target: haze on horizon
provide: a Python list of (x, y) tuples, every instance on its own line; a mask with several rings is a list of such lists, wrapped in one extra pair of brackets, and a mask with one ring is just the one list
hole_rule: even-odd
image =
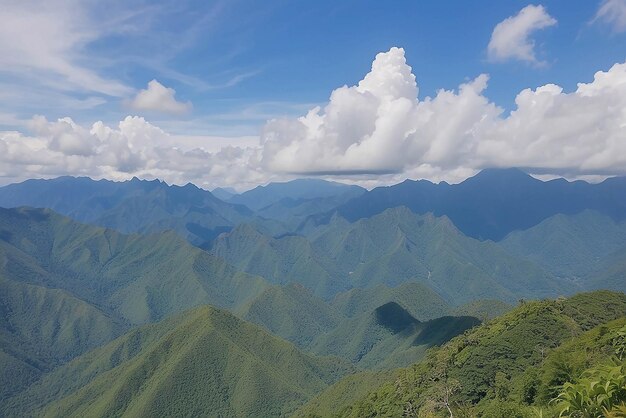
[[(0, 185), (31, 178), (71, 175), (113, 179), (158, 178), (174, 184), (194, 183), (207, 189), (226, 185), (242, 190), (272, 181), (283, 181), (299, 177), (318, 177), (371, 187), (419, 178), (456, 183), (488, 167), (520, 167), (541, 178), (560, 176), (593, 180), (626, 173), (626, 0), (606, 0), (572, 4), (511, 2), (488, 8), (486, 2), (469, 5), (404, 5), (405, 9), (377, 8), (375, 2), (294, 6), (272, 1), (262, 10), (249, 10), (245, 2), (177, 3), (115, 2), (105, 10), (93, 1), (7, 2), (0, 11), (0, 162)], [(376, 29), (359, 21), (377, 17)]]

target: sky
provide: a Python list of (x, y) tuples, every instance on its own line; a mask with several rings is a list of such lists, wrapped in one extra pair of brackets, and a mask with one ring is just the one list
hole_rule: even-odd
[(202, 187), (229, 186), (241, 190), (265, 183), (300, 177), (320, 177), (373, 187), (417, 178), (458, 182), (486, 167), (520, 167), (538, 176), (597, 179), (626, 173), (626, 0), (492, 1), (273, 1), (186, 1), (0, 0), (0, 185), (31, 178), (77, 175), (123, 180), (133, 177), (158, 178), (174, 184), (194, 183)]

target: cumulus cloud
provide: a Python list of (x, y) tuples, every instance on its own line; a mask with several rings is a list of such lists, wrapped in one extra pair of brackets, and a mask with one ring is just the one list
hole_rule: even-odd
[(596, 22), (600, 21), (609, 24), (612, 28), (614, 32), (622, 32), (626, 31), (626, 0), (604, 0), (601, 4), (597, 12), (593, 21)]
[(401, 181), (406, 178), (427, 178), (433, 180), (461, 181), (481, 169), (491, 167), (522, 167), (533, 173), (572, 177), (626, 175), (626, 63), (616, 64), (606, 71), (598, 71), (590, 82), (580, 83), (574, 91), (568, 92), (553, 83), (517, 93), (514, 109), (508, 114), (485, 96), (489, 78), (482, 74), (452, 90), (441, 90), (433, 97), (420, 98), (418, 85), (401, 47), (376, 55), (369, 73), (356, 85), (336, 88), (324, 106), (314, 107), (301, 117), (270, 120), (263, 126), (258, 143), (247, 138), (233, 145), (209, 146), (210, 138), (183, 138), (171, 135), (140, 117), (127, 117), (115, 127), (99, 122), (85, 128), (68, 118), (51, 121), (36, 116), (29, 125), (33, 133), (0, 132), (0, 175), (6, 182), (31, 177), (50, 177), (65, 174), (124, 179), (134, 176), (163, 179), (178, 184), (190, 181), (208, 188), (227, 185), (243, 188), (275, 180), (283, 180), (303, 175), (321, 175), (341, 181), (356, 182), (369, 187)]
[[(88, 127), (81, 126), (68, 117), (54, 121), (49, 121), (38, 115), (30, 123), (32, 135), (11, 131), (0, 132), (0, 177), (4, 183), (35, 177), (53, 177), (61, 175), (87, 175), (92, 177), (122, 180), (137, 176), (144, 178), (160, 178), (172, 183), (183, 184), (192, 181), (201, 186), (211, 187), (224, 184), (252, 187), (272, 177), (260, 171), (258, 164), (258, 149), (253, 146), (239, 147), (227, 145), (216, 151), (209, 151), (212, 137), (194, 138), (174, 137), (140, 117), (127, 117), (116, 126), (109, 126), (99, 121)], [(207, 143), (206, 149), (198, 144), (203, 141)], [(216, 138), (223, 143), (227, 141), (223, 138)]]
[(140, 111), (152, 111), (173, 114), (181, 114), (189, 111), (192, 107), (191, 102), (178, 102), (175, 97), (176, 91), (163, 85), (156, 80), (152, 80), (148, 84), (147, 88), (139, 91), (135, 97), (129, 104), (132, 109)]
[(539, 171), (572, 175), (595, 174), (626, 174), (626, 64), (617, 64), (608, 71), (596, 73), (593, 82), (579, 85), (576, 91), (566, 94), (561, 87), (552, 84), (520, 92), (516, 98), (516, 108), (507, 116), (483, 94), (488, 82), (488, 76), (483, 74), (454, 90), (440, 90), (435, 97), (421, 100), (417, 97), (418, 88), (400, 47), (376, 56), (370, 73), (356, 86), (344, 86), (332, 92), (329, 102), (323, 108), (317, 107), (298, 119), (282, 119), (269, 121), (262, 130), (262, 164), (268, 171), (292, 173), (372, 173), (391, 172), (429, 177), (441, 177), (443, 173), (467, 174), (486, 167), (520, 166)]
[(537, 31), (557, 24), (557, 20), (550, 16), (542, 5), (528, 5), (515, 15), (507, 18), (495, 26), (487, 50), (489, 59), (493, 61), (519, 60), (537, 65), (544, 64), (537, 59), (535, 51), (535, 42), (530, 37)]

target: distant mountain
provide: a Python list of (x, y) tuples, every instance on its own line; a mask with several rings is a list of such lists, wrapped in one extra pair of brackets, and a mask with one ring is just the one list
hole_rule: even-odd
[(437, 217), (430, 215), (417, 215), (404, 207), (387, 210), (368, 219), (363, 219), (351, 224), (342, 224), (328, 228), (312, 242), (316, 251), (335, 261), (337, 268), (345, 274), (345, 279), (354, 287), (370, 287), (379, 284), (394, 286), (407, 281), (419, 282), (428, 286), (452, 304), (459, 304), (478, 299), (498, 299), (506, 301), (514, 301), (521, 297), (535, 298), (559, 294), (574, 289), (557, 280), (550, 274), (531, 262), (510, 255), (495, 243), (479, 241), (464, 235), (445, 217)]
[(212, 194), (216, 197), (224, 201), (226, 201), (234, 196), (238, 194), (238, 193), (235, 189), (228, 187), (219, 187), (212, 190), (211, 191)]
[(499, 243), (511, 253), (531, 260), (557, 275), (577, 280), (586, 283), (590, 280), (596, 280), (595, 286), (607, 287), (622, 291), (626, 290), (626, 274), (618, 287), (614, 287), (617, 283), (602, 282), (596, 277), (602, 275), (601, 271), (610, 269), (621, 260), (626, 252), (626, 221), (617, 222), (608, 216), (596, 211), (587, 210), (574, 215), (568, 215), (558, 214), (547, 219), (535, 226), (524, 231), (514, 231)]
[(228, 233), (223, 234), (216, 239), (212, 246), (211, 253), (225, 260), (238, 268), (251, 274), (259, 275), (276, 284), (285, 284), (291, 282), (301, 283), (313, 291), (317, 296), (328, 297), (348, 288), (342, 277), (341, 272), (337, 271), (332, 261), (314, 249), (311, 244), (305, 237), (290, 235), (275, 238), (262, 233), (252, 225), (246, 224), (241, 224)]
[(100, 416), (234, 416), (240, 417), (283, 416), (289, 413), (344, 375), (353, 371), (352, 366), (335, 358), (320, 358), (303, 353), (292, 345), (224, 311), (205, 306), (198, 308), (160, 323), (139, 328), (55, 370), (24, 393), (2, 404), (4, 414), (13, 416), (30, 414), (65, 417)]
[(445, 217), (435, 217), (431, 215), (418, 215), (405, 208), (400, 207), (387, 210), (370, 218), (351, 223), (338, 218), (311, 237), (292, 235), (281, 237), (269, 237), (246, 225), (241, 225), (228, 234), (223, 234), (213, 243), (213, 253), (248, 273), (262, 276), (274, 283), (298, 282), (309, 288), (318, 296), (327, 299), (352, 288), (367, 288), (382, 284), (394, 287), (406, 282), (417, 282), (427, 286), (453, 306), (479, 299), (498, 299), (511, 302), (519, 299), (552, 296), (578, 290), (577, 285), (558, 280), (553, 275), (532, 262), (512, 255), (493, 242), (482, 242), (464, 235)]
[(259, 186), (253, 189), (235, 196), (228, 200), (232, 203), (238, 203), (243, 204), (255, 210), (259, 210), (280, 201), (284, 199), (291, 199), (295, 201), (322, 198), (336, 197), (341, 195), (355, 197), (365, 192), (365, 189), (358, 186), (345, 184), (317, 179), (297, 179), (292, 181), (271, 183), (265, 186)]
[(351, 221), (370, 217), (392, 207), (405, 206), (419, 214), (431, 212), (438, 216), (446, 215), (466, 235), (482, 240), (489, 239), (498, 241), (513, 231), (527, 229), (556, 214), (575, 214), (587, 209), (595, 210), (616, 220), (626, 220), (626, 177), (610, 178), (599, 184), (590, 184), (582, 181), (568, 182), (562, 178), (545, 182), (536, 179), (517, 169), (487, 169), (458, 184), (452, 185), (444, 182), (435, 184), (425, 180), (415, 181), (408, 180), (393, 186), (376, 188), (353, 199), (338, 208), (339, 214)]
[(207, 191), (190, 184), (183, 186), (168, 185), (158, 180), (147, 181), (134, 178), (130, 181), (116, 182), (105, 180), (95, 181), (88, 178), (60, 177), (52, 180), (28, 180), (22, 183), (10, 185), (0, 188), (0, 206), (8, 208), (24, 206), (48, 208), (79, 221), (115, 229), (123, 233), (140, 232), (147, 233), (172, 229), (195, 244), (202, 244), (215, 238), (219, 233), (229, 230), (236, 224), (251, 217), (252, 212), (244, 206), (224, 202)]

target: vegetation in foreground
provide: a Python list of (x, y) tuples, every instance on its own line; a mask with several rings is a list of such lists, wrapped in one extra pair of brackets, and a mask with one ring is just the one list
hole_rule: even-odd
[(579, 417), (624, 416), (626, 394), (624, 390), (626, 318), (626, 294), (600, 291), (552, 301), (525, 302), (513, 311), (453, 339), (441, 347), (430, 350), (425, 360), (405, 369), (360, 399), (347, 399), (341, 395), (343, 380), (322, 393), (325, 399), (344, 400), (333, 413), (320, 413), (310, 410), (307, 405), (300, 410), (306, 412), (305, 416), (373, 417), (449, 417), (551, 417), (562, 416)]

